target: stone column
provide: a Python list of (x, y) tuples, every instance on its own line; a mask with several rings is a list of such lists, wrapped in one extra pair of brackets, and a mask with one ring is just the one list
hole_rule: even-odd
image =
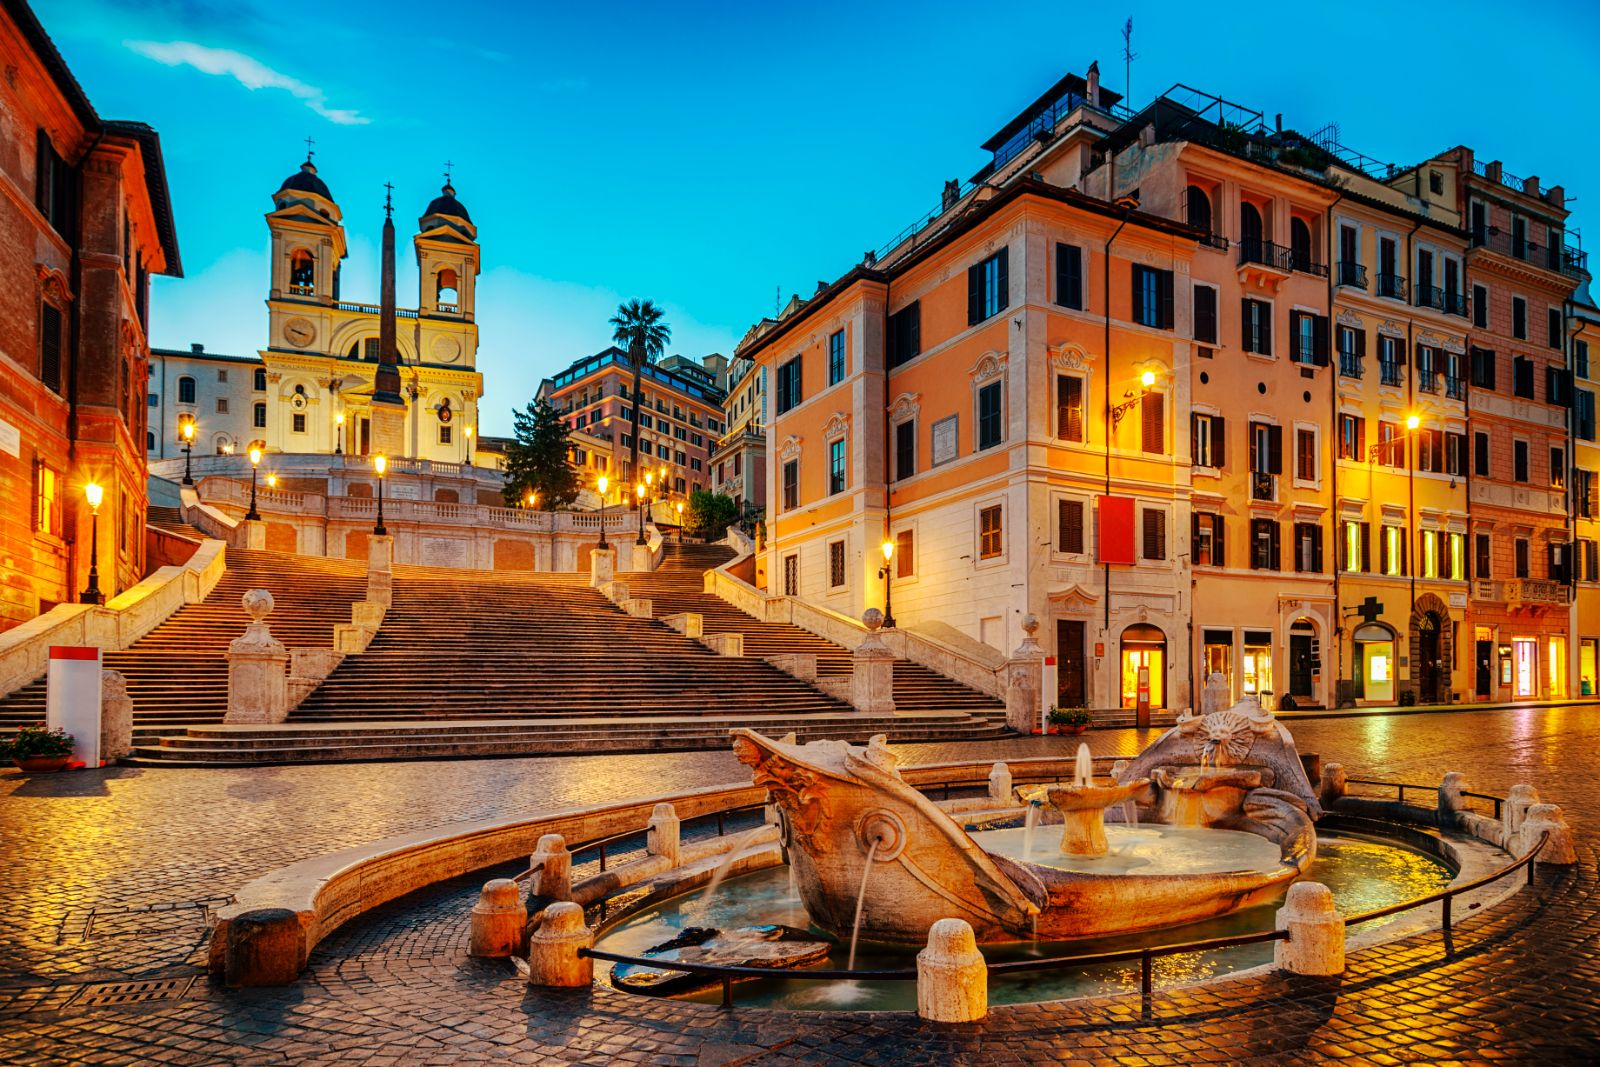
[(584, 987), (593, 982), (593, 960), (578, 954), (579, 950), (594, 947), (594, 932), (585, 925), (583, 908), (575, 902), (566, 901), (553, 904), (545, 910), (539, 928), (530, 936), (528, 985), (547, 987)]
[(1003, 762), (996, 762), (992, 766), (988, 779), (989, 797), (991, 801), (1008, 804), (1014, 802), (1013, 790), (1013, 777), (1007, 765)]
[(571, 899), (571, 855), (562, 836), (558, 834), (547, 834), (540, 837), (535, 851), (530, 858), (530, 868), (541, 867), (539, 871), (531, 876), (530, 895), (558, 901)]
[(99, 751), (101, 760), (109, 764), (132, 753), (132, 703), (126, 687), (126, 680), (120, 672), (103, 669), (101, 692), (101, 733)]
[(1289, 931), (1289, 940), (1275, 942), (1274, 957), (1276, 966), (1291, 973), (1322, 976), (1342, 974), (1345, 967), (1345, 924), (1334, 903), (1331, 890), (1321, 883), (1303, 881), (1290, 885), (1284, 905), (1277, 911), (1276, 928)]
[(385, 609), (392, 605), (393, 561), (393, 535), (369, 535), (369, 560), (367, 600), (379, 604)]
[(609, 547), (604, 549), (597, 548), (592, 551), (591, 558), (591, 587), (599, 588), (613, 581), (615, 576), (616, 549)]
[(1029, 613), (1020, 622), (1026, 636), (1005, 665), (1007, 726), (1024, 736), (1040, 728), (1044, 696), (1042, 692), (1042, 673), (1044, 654), (1034, 637), (1039, 625), (1037, 617)]
[(287, 685), (286, 670), (289, 654), (285, 646), (272, 637), (265, 619), (273, 609), (273, 598), (267, 590), (258, 589), (247, 592), (242, 599), (243, 606), (252, 619), (244, 634), (230, 643), (228, 656), (229, 668), (228, 708), (225, 717), (226, 723), (280, 723), (287, 717)]
[(977, 949), (974, 932), (968, 923), (961, 919), (947, 918), (936, 921), (930, 928), (927, 946), (917, 955), (917, 1012), (923, 1018), (934, 1022), (961, 1023), (981, 1020), (987, 1013), (987, 969), (984, 958)]
[(471, 910), (469, 945), (469, 955), (476, 957), (507, 957), (517, 953), (524, 935), (528, 911), (518, 898), (518, 886), (511, 878), (490, 879), (482, 888), (479, 900)]
[(678, 867), (680, 860), (680, 835), (681, 823), (671, 803), (656, 803), (647, 825), (647, 854), (666, 858), (673, 867)]
[(863, 613), (862, 619), (868, 630), (867, 638), (853, 652), (853, 672), (851, 682), (851, 702), (859, 713), (889, 714), (894, 712), (893, 680), (895, 656), (880, 637), (878, 632), (884, 621), (883, 613), (874, 607)]

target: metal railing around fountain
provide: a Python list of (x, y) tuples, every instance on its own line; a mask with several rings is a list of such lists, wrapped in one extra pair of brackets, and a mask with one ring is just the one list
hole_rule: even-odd
[[(1212, 951), (1291, 939), (1287, 929), (1269, 931), (1119, 951), (993, 963), (986, 965), (991, 976), (1071, 969), (1139, 961), (1141, 1012), (1145, 1022), (1152, 1018), (1155, 960), (1170, 956)], [(917, 981), (916, 967), (878, 970), (852, 969), (811, 969), (777, 972), (771, 968), (689, 963), (581, 948), (578, 955), (609, 962), (636, 965), (714, 977), (720, 980), (722, 1007), (734, 1007), (734, 981), (745, 978), (811, 981)], [(1550, 837), (1546, 831), (1532, 849), (1505, 866), (1465, 884), (1451, 887), (1432, 894), (1344, 918), (1346, 928), (1442, 902), (1442, 931), (1449, 953), (1452, 934), (1452, 903), (1457, 896), (1478, 890), (1526, 868), (1528, 885), (1534, 884), (1534, 862)], [(1348, 784), (1395, 788), (1402, 799), (1406, 790), (1437, 792), (1437, 786), (1348, 778)], [(940, 788), (948, 800), (951, 785), (977, 788), (977, 782), (953, 781), (917, 783), (924, 792)], [(701, 820), (717, 817), (720, 836), (726, 823), (722, 817), (759, 808), (765, 805), (750, 805), (697, 817)], [(1497, 818), (1503, 809), (1504, 797), (1464, 791), (1465, 796), (1492, 802)], [(585, 849), (645, 833), (639, 830), (579, 846)], [(1038, 776), (1037, 781), (1060, 781), (1060, 776)]]
[[(1347, 778), (1346, 785), (1362, 785), (1396, 790), (1396, 801), (1405, 804), (1407, 790), (1437, 794), (1439, 786), (1435, 785), (1431, 786), (1414, 783), (1387, 782), (1378, 780)], [(1490, 794), (1462, 791), (1463, 797), (1487, 801), (1492, 804), (1494, 819), (1499, 820), (1502, 816), (1504, 798)]]

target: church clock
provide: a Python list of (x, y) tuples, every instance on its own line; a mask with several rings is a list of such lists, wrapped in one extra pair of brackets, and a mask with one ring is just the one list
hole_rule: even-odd
[(295, 318), (287, 322), (283, 328), (283, 335), (290, 344), (300, 348), (309, 347), (315, 340), (317, 335), (314, 325), (304, 318)]

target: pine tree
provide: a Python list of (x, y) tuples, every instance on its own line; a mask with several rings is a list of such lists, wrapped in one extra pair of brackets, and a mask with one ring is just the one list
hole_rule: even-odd
[(508, 507), (524, 504), (530, 492), (535, 493), (538, 508), (548, 510), (565, 506), (575, 499), (581, 486), (578, 475), (569, 461), (568, 427), (558, 411), (542, 398), (529, 403), (525, 410), (514, 412), (514, 440), (507, 449), (506, 480), (503, 491)]

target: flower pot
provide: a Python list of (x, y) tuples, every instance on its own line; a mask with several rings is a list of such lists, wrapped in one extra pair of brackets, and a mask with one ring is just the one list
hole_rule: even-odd
[(70, 754), (60, 756), (47, 756), (13, 757), (13, 763), (26, 773), (33, 774), (55, 773), (61, 771), (71, 759)]
[(1064, 725), (1059, 728), (1061, 733), (1072, 735), (1082, 735), (1087, 729), (1087, 724), (1080, 724), (1076, 725)]

